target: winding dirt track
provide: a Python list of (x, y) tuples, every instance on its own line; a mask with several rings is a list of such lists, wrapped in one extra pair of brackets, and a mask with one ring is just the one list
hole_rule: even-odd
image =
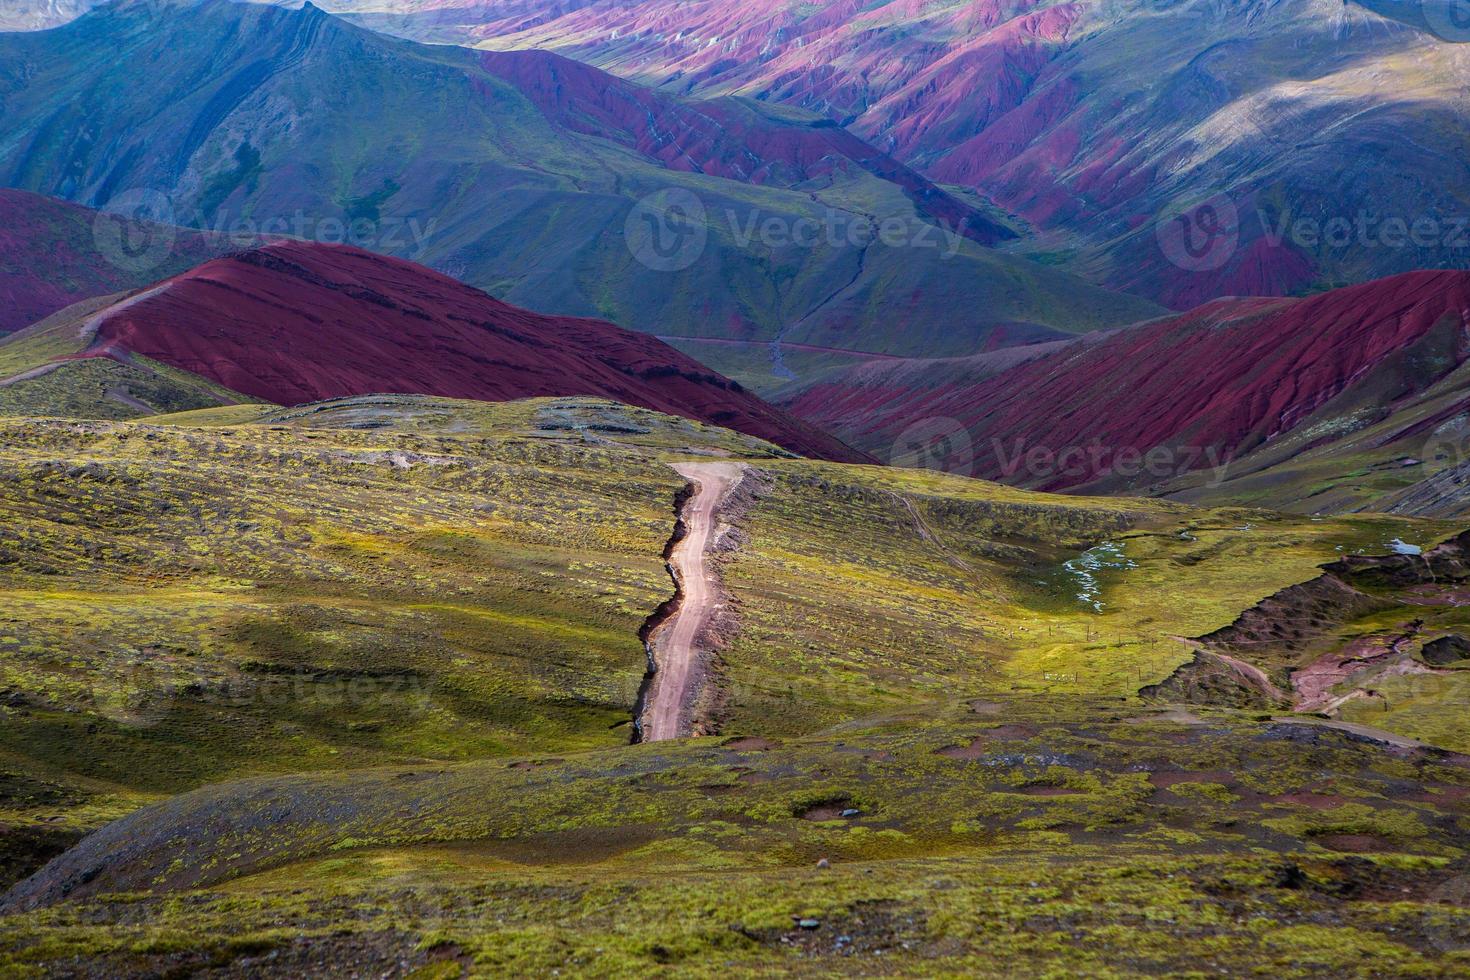
[(740, 480), (745, 470), (744, 464), (725, 462), (675, 464), (675, 470), (692, 482), (695, 491), (685, 504), (682, 516), (686, 534), (675, 546), (669, 559), (680, 586), (679, 606), (652, 638), (652, 651), (655, 671), (643, 711), (641, 723), (643, 742), (665, 740), (689, 735), (693, 724), (688, 712), (700, 672), (695, 669), (705, 652), (699, 640), (711, 621), (722, 599), (717, 574), (705, 558), (716, 527), (719, 504)]
[[(83, 343), (83, 350), (92, 344), (101, 325), (106, 319), (159, 294), (169, 288), (166, 282), (137, 293), (119, 302), (107, 305), (84, 319), (78, 330), (77, 336)], [(44, 376), (57, 370), (67, 363), (70, 357), (62, 357), (11, 377), (0, 379), (0, 387), (5, 387)], [(138, 403), (148, 411), (153, 412), (152, 408)]]

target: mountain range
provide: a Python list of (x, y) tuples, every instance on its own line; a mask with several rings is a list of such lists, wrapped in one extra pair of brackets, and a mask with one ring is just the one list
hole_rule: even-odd
[[(1011, 234), (1002, 224), (818, 116), (743, 99), (688, 100), (650, 91), (552, 55), (482, 52), (389, 39), (305, 6), (297, 10), (213, 0), (121, 1), (52, 31), (0, 34), (0, 184), (101, 208), (126, 194), (156, 194), (165, 204), (153, 218), (214, 231), (267, 231), (356, 244), (422, 262), (513, 303), (543, 312), (598, 317), (661, 336), (735, 341), (699, 348), (701, 358), (745, 380), (773, 379), (803, 367), (800, 346), (787, 364), (768, 347), (773, 340), (861, 354), (943, 355), (969, 352), (1003, 331), (1032, 340), (1129, 322), (1158, 308), (984, 246)], [(906, 332), (887, 329), (895, 316), (913, 324)]]
[(1470, 187), (1464, 90), (1470, 23), (1449, 0), (335, 0), (262, 4), (212, 0), (10, 0), (0, 12), (0, 977), (568, 977), (1465, 976), (1470, 960), (1470, 271), (1454, 235)]
[[(1411, 511), (1446, 514), (1464, 511), (1470, 387), (1470, 273), (1443, 271), (1412, 273), (1303, 298), (1215, 300), (1187, 313), (1068, 341), (938, 361), (907, 360), (845, 369), (794, 386), (779, 399), (794, 412), (890, 459), (912, 455), (910, 440), (950, 439), (954, 459), (919, 461), (1037, 489), (1094, 493), (1149, 494), (1327, 513), (1400, 504)], [(1445, 483), (1426, 497), (1421, 480)]]
[[(799, 106), (831, 118), (939, 183), (969, 189), (1003, 210), (1027, 233), (1024, 251), (1100, 282), (1181, 309), (1221, 296), (1290, 294), (1428, 267), (1465, 268), (1470, 261), (1464, 202), (1470, 183), (1461, 141), (1468, 121), (1459, 83), (1470, 69), (1470, 51), (1448, 5), (1382, 0), (1260, 0), (1159, 3), (1142, 0), (1004, 0), (807, 4), (592, 0), (550, 5), (514, 0), (334, 0), (334, 9), (386, 32), (498, 49), (550, 49), (666, 91), (704, 96), (729, 94)], [(1159, 243), (1175, 219), (1210, 201), (1228, 210), (1230, 245), (1203, 263), (1173, 261)], [(1425, 221), (1423, 235), (1411, 239), (1396, 229)]]

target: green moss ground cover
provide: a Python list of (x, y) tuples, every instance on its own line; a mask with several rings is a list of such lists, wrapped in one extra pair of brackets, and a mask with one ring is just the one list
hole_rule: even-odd
[[(811, 463), (724, 430), (592, 400), (556, 399), (488, 405), (381, 395), (296, 408), (227, 405), (142, 421), (0, 420), (0, 868), (11, 883), (93, 830), (123, 818), (64, 857), (96, 869), (67, 901), (0, 923), (0, 971), (43, 974), (66, 962), (97, 975), (216, 967), (241, 973), (367, 964), (421, 976), (542, 972), (1009, 974), (1218, 971), (1452, 973), (1461, 913), (1436, 903), (1461, 877), (1469, 778), (1458, 757), (1218, 708), (1158, 709), (1135, 696), (1193, 656), (1187, 643), (1346, 553), (1384, 553), (1393, 537), (1428, 545), (1460, 530), (1455, 525), (1377, 516), (1323, 519), (1150, 501), (1047, 496), (929, 473)], [(672, 588), (662, 562), (681, 482), (671, 461), (743, 458), (751, 473), (734, 512), (737, 545), (717, 558), (737, 613), (716, 678), (726, 694), (715, 738), (628, 748), (629, 722), (646, 663), (638, 630)], [(1452, 690), (1370, 723), (1460, 749)]]

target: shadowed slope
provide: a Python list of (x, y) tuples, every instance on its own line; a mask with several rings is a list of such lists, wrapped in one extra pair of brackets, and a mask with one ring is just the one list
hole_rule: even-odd
[(768, 115), (752, 103), (732, 98), (686, 102), (544, 50), (483, 53), (483, 68), (515, 86), (555, 123), (576, 132), (612, 138), (674, 170), (707, 174), (757, 184), (793, 185), (813, 179), (829, 179), (844, 167), (853, 167), (899, 186), (921, 214), (974, 241), (988, 245), (1017, 237), (1015, 232), (981, 214), (899, 162), (821, 116), (807, 119), (788, 109), (785, 116)]

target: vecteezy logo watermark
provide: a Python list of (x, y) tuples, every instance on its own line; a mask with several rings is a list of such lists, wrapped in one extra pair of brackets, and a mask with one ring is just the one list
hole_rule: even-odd
[(1419, 457), (1426, 476), (1433, 476), (1439, 473), (1457, 468), (1470, 459), (1470, 418), (1458, 418), (1438, 427), (1427, 439)]
[(971, 475), (974, 464), (973, 442), (967, 430), (959, 421), (948, 417), (935, 417), (919, 421), (906, 428), (894, 443), (889, 458), (891, 466), (933, 470), (963, 476)]
[(205, 223), (202, 213), (197, 215), (190, 226), (200, 228), (207, 239), (215, 244), (226, 243), (236, 248), (250, 248), (263, 242), (285, 238), (335, 245), (349, 244), (362, 249), (397, 254), (407, 254), (410, 244), (421, 253), (427, 240), (437, 229), (437, 217), (421, 222), (416, 218), (389, 217), (377, 218), (360, 217), (348, 219), (331, 215), (317, 216), (298, 211), (289, 217), (280, 215), (258, 220), (250, 217), (231, 218), (226, 212), (218, 212), (212, 221)]
[(1431, 31), (1442, 40), (1454, 43), (1462, 43), (1470, 41), (1470, 0), (1421, 0), (1420, 7), (1426, 23)]
[(121, 270), (138, 274), (150, 272), (166, 260), (171, 253), (177, 234), (174, 210), (168, 198), (157, 190), (133, 189), (117, 195), (99, 211), (93, 222), (93, 239), (98, 252), (108, 263)]
[(1163, 210), (1156, 221), (1155, 231), (1162, 252), (1171, 263), (1182, 270), (1193, 272), (1213, 271), (1224, 266), (1236, 252), (1240, 237), (1240, 219), (1236, 206), (1227, 196), (1218, 194), (1204, 201), (1176, 202)]
[(1063, 477), (1075, 480), (1116, 477), (1127, 479), (1146, 476), (1157, 482), (1206, 468), (1211, 472), (1209, 486), (1219, 486), (1227, 477), (1231, 459), (1216, 447), (1156, 446), (1146, 451), (1130, 446), (1111, 447), (1096, 439), (1086, 445), (1075, 445), (1058, 448), (1044, 445), (1029, 445), (1019, 436), (1008, 445), (1000, 438), (991, 439), (991, 450), (1003, 478), (1009, 480), (1023, 473), (1028, 479), (1045, 481)]
[(788, 214), (763, 212), (757, 208), (743, 209), (725, 208), (721, 214), (711, 214), (697, 195), (682, 188), (662, 190), (638, 200), (626, 218), (624, 232), (626, 245), (636, 260), (654, 271), (679, 271), (692, 265), (704, 254), (712, 226), (719, 226), (738, 249), (758, 247), (768, 250), (839, 248), (865, 249), (877, 245), (893, 249), (932, 249), (946, 260), (955, 256), (964, 244), (968, 222), (926, 221), (913, 214), (877, 217), (829, 208), (819, 212)]
[(914, 216), (893, 215), (876, 219), (828, 208), (819, 217), (807, 215), (794, 218), (783, 215), (763, 215), (753, 210), (743, 215), (732, 209), (725, 210), (725, 217), (736, 244), (743, 249), (757, 243), (771, 249), (790, 247), (813, 249), (824, 246), (832, 248), (848, 247), (861, 249), (877, 243), (889, 248), (930, 249), (939, 251), (941, 259), (950, 259), (960, 250), (968, 222), (966, 218), (953, 225), (943, 220), (931, 224)]
[(637, 201), (626, 218), (624, 229), (626, 246), (636, 260), (653, 271), (674, 272), (689, 268), (703, 256), (709, 233), (705, 206), (696, 194), (681, 188), (659, 190)]
[(1445, 216), (1423, 215), (1412, 217), (1375, 214), (1361, 208), (1354, 216), (1338, 215), (1323, 219), (1309, 216), (1294, 217), (1284, 212), (1274, 219), (1261, 208), (1256, 213), (1266, 242), (1274, 249), (1287, 242), (1306, 250), (1325, 248), (1341, 250), (1352, 247), (1370, 249), (1442, 249), (1446, 251), (1470, 252), (1470, 216), (1460, 215)]
[(401, 255), (421, 255), (428, 240), (436, 233), (438, 218), (423, 220), (411, 217), (346, 217), (331, 214), (315, 215), (303, 211), (260, 218), (234, 215), (223, 208), (209, 215), (196, 208), (192, 211), (177, 209), (165, 194), (152, 189), (132, 189), (116, 196), (98, 214), (93, 223), (93, 242), (103, 259), (119, 269), (137, 274), (149, 273), (169, 258), (182, 230), (192, 240), (217, 248), (249, 249), (274, 240), (291, 239), (337, 245), (348, 244), (368, 250)]
[(201, 703), (236, 708), (259, 706), (271, 708), (287, 705), (312, 704), (325, 707), (362, 709), (367, 707), (391, 705), (391, 710), (399, 717), (417, 717), (430, 710), (437, 683), (435, 678), (415, 673), (387, 674), (336, 674), (301, 670), (285, 673), (227, 677), (198, 687), (192, 696)]
[(122, 727), (135, 729), (156, 727), (169, 715), (178, 696), (178, 681), (165, 669), (161, 669), (146, 660), (130, 660), (111, 670), (104, 671), (91, 691), (91, 709)]

